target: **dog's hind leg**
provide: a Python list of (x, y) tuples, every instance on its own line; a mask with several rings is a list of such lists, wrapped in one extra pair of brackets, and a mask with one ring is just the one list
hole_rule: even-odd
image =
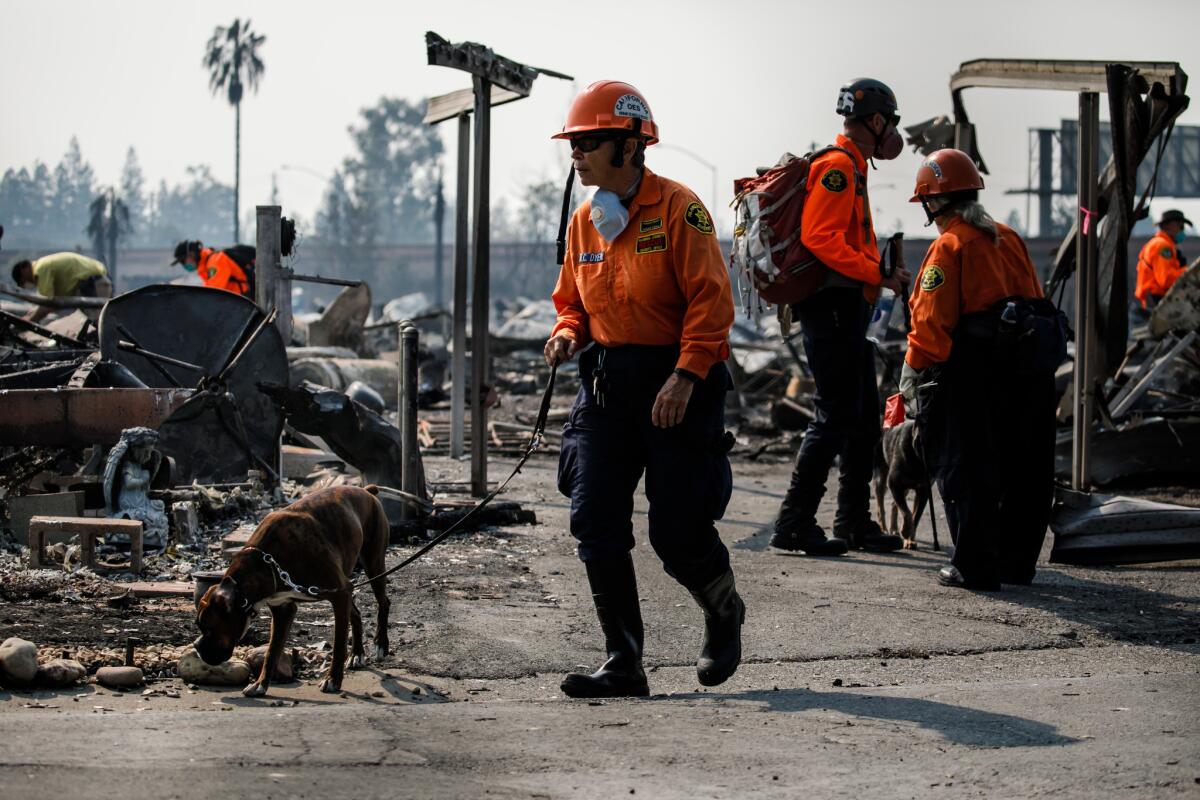
[(889, 486), (895, 507), (898, 508), (903, 520), (900, 534), (904, 541), (903, 545), (904, 549), (914, 549), (915, 545), (914, 531), (911, 512), (908, 506), (906, 498), (906, 489), (895, 483), (889, 482)]
[(270, 608), (272, 617), (269, 640), (268, 652), (257, 680), (244, 689), (243, 694), (248, 697), (264, 696), (267, 692), (281, 655), (284, 649), (291, 625), (297, 612), (296, 602), (287, 602)]
[(360, 669), (365, 667), (365, 652), (363, 640), (363, 627), (361, 614), (353, 596), (351, 596), (350, 607), (352, 632), (351, 649), (351, 656), (347, 666), (351, 669)]
[(351, 614), (352, 598), (349, 590), (343, 590), (335, 593), (329, 598), (334, 611), (334, 644), (329, 671), (320, 685), (320, 691), (327, 693), (336, 693), (341, 690), (347, 654), (347, 640)]
[(915, 490), (915, 494), (913, 520), (913, 535), (914, 547), (916, 542), (916, 534), (917, 528), (929, 501), (929, 495), (925, 487), (920, 487)]

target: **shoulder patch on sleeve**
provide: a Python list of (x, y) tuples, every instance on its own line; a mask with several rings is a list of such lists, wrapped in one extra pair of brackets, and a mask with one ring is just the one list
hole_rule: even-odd
[(684, 218), (686, 223), (703, 234), (710, 235), (714, 234), (714, 228), (708, 213), (699, 202), (692, 202), (687, 207), (685, 211)]
[(922, 272), (920, 287), (923, 292), (932, 292), (936, 290), (945, 283), (945, 275), (943, 270), (938, 266), (934, 264), (928, 264)]
[(1170, 247), (1162, 247), (1160, 253), (1161, 257), (1165, 258), (1170, 259), (1174, 258), (1174, 253)]
[(841, 169), (835, 168), (827, 171), (822, 177), (820, 181), (821, 185), (829, 191), (839, 193), (845, 190), (849, 183), (845, 173)]

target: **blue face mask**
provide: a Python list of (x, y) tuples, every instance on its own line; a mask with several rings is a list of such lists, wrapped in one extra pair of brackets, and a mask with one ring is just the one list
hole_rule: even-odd
[(1187, 238), (1187, 233), (1185, 229), (1181, 229), (1175, 234), (1174, 234), (1173, 238), (1176, 243), (1180, 243)]
[(594, 226), (606, 242), (613, 242), (629, 223), (629, 213), (615, 193), (600, 188), (594, 193), (591, 203), (591, 219)]
[(184, 270), (190, 272), (195, 272), (197, 269), (197, 265), (192, 263), (183, 262), (181, 265)]

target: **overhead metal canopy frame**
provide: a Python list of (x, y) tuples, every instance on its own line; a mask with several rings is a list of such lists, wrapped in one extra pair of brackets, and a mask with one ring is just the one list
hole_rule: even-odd
[[(969, 153), (982, 166), (973, 126), (970, 122), (960, 95), (967, 88), (1011, 88), (1015, 89), (1071, 91), (1079, 93), (1078, 206), (1076, 223), (1067, 241), (1073, 240), (1076, 299), (1076, 351), (1075, 355), (1072, 488), (1082, 492), (1089, 484), (1089, 462), (1088, 443), (1095, 414), (1096, 392), (1102, 370), (1099, 357), (1097, 287), (1099, 269), (1098, 244), (1103, 210), (1099, 201), (1099, 94), (1108, 91), (1115, 72), (1140, 78), (1142, 94), (1152, 95), (1157, 84), (1167, 89), (1167, 97), (1184, 99), (1173, 115), (1155, 120), (1168, 133), (1175, 116), (1185, 108), (1187, 76), (1177, 62), (1136, 62), (980, 59), (962, 63), (949, 80), (955, 114), (955, 147)], [(1124, 218), (1124, 209), (1109, 209)]]

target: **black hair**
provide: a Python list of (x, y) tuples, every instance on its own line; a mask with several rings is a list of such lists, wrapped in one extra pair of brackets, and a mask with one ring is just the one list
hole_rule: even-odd
[(12, 281), (19, 286), (21, 285), (21, 274), (25, 267), (29, 267), (32, 271), (32, 262), (26, 258), (15, 263), (12, 268)]

